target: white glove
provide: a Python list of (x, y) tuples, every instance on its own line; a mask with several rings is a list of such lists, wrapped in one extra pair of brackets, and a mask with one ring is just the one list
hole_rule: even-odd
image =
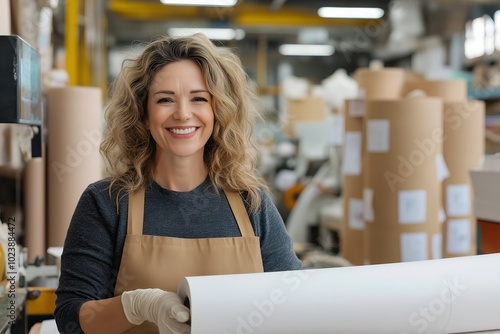
[(149, 321), (154, 323), (158, 326), (160, 334), (179, 334), (190, 333), (190, 327), (187, 323), (190, 317), (189, 309), (181, 301), (177, 294), (159, 289), (136, 289), (138, 290), (126, 291), (121, 296), (121, 300), (126, 317), (129, 322), (136, 325), (140, 325), (145, 321)]

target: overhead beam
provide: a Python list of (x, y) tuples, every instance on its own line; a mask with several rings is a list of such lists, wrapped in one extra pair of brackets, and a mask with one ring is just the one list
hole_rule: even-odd
[(249, 4), (241, 7), (237, 15), (233, 18), (233, 22), (238, 25), (245, 26), (323, 26), (340, 27), (365, 26), (372, 22), (377, 22), (377, 20), (357, 19), (336, 19), (319, 17), (316, 12), (304, 7), (288, 5), (283, 7), (279, 12), (271, 12), (265, 7), (258, 5), (253, 5)]
[(220, 8), (206, 7), (184, 6), (176, 6), (164, 5), (159, 2), (146, 2), (136, 1), (114, 0), (109, 0), (108, 8), (111, 12), (130, 20), (156, 20), (177, 19), (175, 20), (208, 18), (211, 19), (223, 19), (228, 13), (235, 10), (232, 8)]
[(197, 20), (201, 19), (222, 20), (229, 20), (233, 25), (248, 26), (264, 26), (269, 27), (278, 26), (282, 27), (289, 26), (327, 26), (336, 27), (365, 26), (375, 21), (373, 20), (359, 19), (332, 19), (319, 17), (315, 11), (305, 7), (288, 5), (283, 6), (279, 11), (271, 11), (268, 5), (264, 5), (248, 4), (244, 2), (240, 3), (236, 6), (231, 8), (178, 6), (172, 6), (164, 5), (159, 2), (145, 2), (130, 0), (109, 0), (108, 9), (115, 14), (130, 20)]

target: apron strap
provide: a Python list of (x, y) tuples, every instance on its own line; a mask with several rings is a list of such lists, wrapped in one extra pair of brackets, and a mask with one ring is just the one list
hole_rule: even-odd
[[(145, 191), (143, 187), (135, 192), (129, 194), (128, 215), (127, 234), (142, 235), (143, 227), (144, 205), (144, 201)], [(242, 237), (253, 237), (255, 234), (246, 209), (242, 199), (238, 192), (228, 191), (224, 191), (232, 211), (234, 215), (241, 233)]]
[(224, 190), (225, 193), (236, 220), (241, 233), (242, 237), (251, 237), (255, 236), (255, 234), (246, 209), (243, 202), (242, 198), (238, 192)]
[(144, 202), (145, 191), (143, 187), (133, 193), (129, 193), (128, 213), (127, 234), (142, 235), (143, 231)]

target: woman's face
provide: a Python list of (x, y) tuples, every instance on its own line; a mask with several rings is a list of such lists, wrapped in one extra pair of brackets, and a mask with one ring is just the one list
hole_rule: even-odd
[(212, 98), (208, 91), (206, 84), (199, 66), (192, 60), (181, 60), (164, 66), (153, 78), (148, 95), (148, 116), (147, 125), (156, 143), (157, 157), (165, 155), (165, 158), (170, 159), (178, 157), (195, 157), (203, 159), (204, 147), (213, 132), (214, 122), (214, 113), (212, 107)]

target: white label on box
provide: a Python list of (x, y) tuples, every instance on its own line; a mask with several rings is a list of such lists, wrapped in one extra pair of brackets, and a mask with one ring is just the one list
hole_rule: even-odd
[(356, 230), (363, 230), (364, 228), (363, 211), (363, 202), (361, 199), (357, 199), (351, 198), (349, 201), (348, 225), (350, 229)]
[(365, 105), (365, 100), (363, 99), (358, 99), (354, 100), (349, 100), (349, 106), (348, 115), (351, 117), (364, 117), (366, 108)]
[(385, 119), (377, 119), (373, 120), (369, 120), (367, 124), (367, 152), (381, 153), (389, 151), (390, 125), (389, 120)]
[(404, 224), (412, 224), (425, 223), (426, 219), (426, 214), (427, 194), (425, 190), (407, 190), (403, 191), (400, 191), (398, 195), (398, 211), (399, 223)]
[(331, 144), (335, 146), (340, 146), (344, 144), (344, 115), (334, 114), (327, 117), (330, 118), (330, 122), (332, 125), (332, 129), (333, 129), (331, 133), (330, 144)]
[(401, 249), (401, 262), (415, 261), (428, 260), (427, 239), (427, 234), (424, 232), (420, 232), (416, 233), (402, 233), (400, 237)]
[(436, 234), (435, 233), (432, 237), (432, 258), (435, 259), (441, 259), (442, 257), (442, 234), (440, 233)]
[(368, 188), (364, 188), (363, 191), (363, 216), (365, 221), (372, 222), (374, 221), (373, 199), (373, 189)]
[(448, 168), (447, 167), (446, 163), (442, 154), (438, 154), (436, 157), (437, 173), (438, 182), (441, 182), (450, 176), (450, 173)]
[(441, 207), (438, 212), (438, 221), (441, 225), (442, 224), (446, 221), (446, 214), (443, 208)]
[(447, 213), (448, 217), (455, 216), (453, 217), (462, 216), (467, 216), (471, 214), (471, 207), (470, 188), (469, 184), (457, 184), (455, 185), (448, 185), (446, 191)]
[(448, 253), (453, 254), (462, 254), (470, 252), (471, 240), (471, 224), (469, 219), (453, 219), (448, 221), (447, 230), (447, 243), (446, 248)]
[(348, 175), (360, 175), (361, 173), (361, 136), (361, 132), (355, 131), (351, 131), (345, 133), (345, 142), (344, 155), (342, 169), (343, 174)]

